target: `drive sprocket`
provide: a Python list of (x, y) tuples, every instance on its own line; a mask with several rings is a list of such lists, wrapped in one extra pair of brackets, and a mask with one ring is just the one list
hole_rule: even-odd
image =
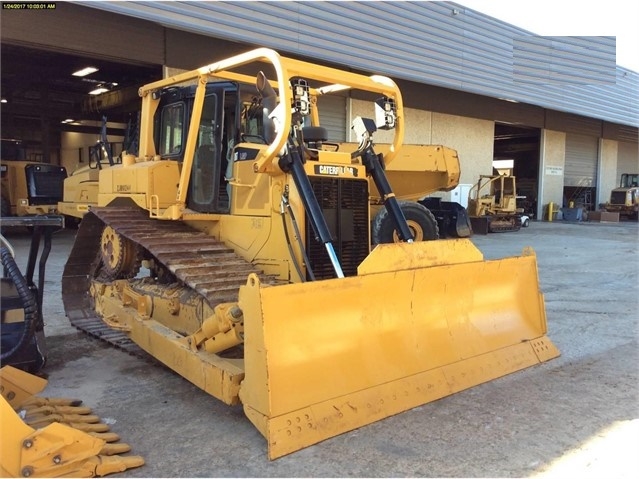
[(135, 243), (120, 234), (113, 227), (106, 225), (102, 232), (100, 250), (102, 262), (102, 272), (106, 275), (109, 280), (124, 279), (135, 277), (140, 268), (141, 260), (138, 248)]

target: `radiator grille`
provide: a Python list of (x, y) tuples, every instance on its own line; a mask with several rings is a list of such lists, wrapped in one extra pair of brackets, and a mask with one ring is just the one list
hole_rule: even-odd
[(626, 192), (624, 191), (613, 191), (611, 194), (611, 204), (622, 205), (626, 204)]
[[(333, 244), (345, 276), (355, 276), (359, 265), (369, 253), (369, 235), (368, 182), (363, 180), (349, 180), (319, 177), (310, 177), (311, 184), (334, 240)], [(326, 279), (336, 277), (324, 245), (314, 239), (311, 223), (307, 220), (306, 224), (307, 234), (306, 245), (311, 267), (317, 279)]]

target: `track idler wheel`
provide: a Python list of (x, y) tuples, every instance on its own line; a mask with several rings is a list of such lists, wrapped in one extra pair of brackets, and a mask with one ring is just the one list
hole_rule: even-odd
[(100, 252), (102, 261), (102, 269), (110, 280), (132, 278), (137, 274), (140, 266), (140, 261), (137, 247), (134, 243), (117, 232), (110, 226), (106, 226), (102, 232), (101, 241), (101, 248)]

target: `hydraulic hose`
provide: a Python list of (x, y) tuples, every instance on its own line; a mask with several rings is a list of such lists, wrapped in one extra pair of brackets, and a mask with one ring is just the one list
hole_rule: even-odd
[(318, 241), (324, 245), (337, 277), (343, 278), (344, 274), (334, 249), (331, 234), (320, 206), (316, 198), (309, 179), (305, 172), (300, 153), (295, 146), (289, 141), (287, 154), (283, 156), (280, 161), (280, 166), (283, 171), (290, 172), (301, 199), (310, 223)]
[(283, 227), (288, 248), (291, 259), (301, 281), (304, 282), (304, 276), (300, 266), (295, 256), (292, 246), (288, 229), (286, 222), (286, 208), (285, 204), (286, 200), (285, 197), (282, 197), (280, 210), (281, 218), (282, 216)]
[(24, 313), (24, 323), (21, 335), (17, 343), (7, 351), (1, 351), (0, 359), (3, 363), (11, 359), (25, 346), (29, 343), (35, 331), (35, 327), (38, 317), (38, 307), (36, 298), (32, 291), (29, 287), (26, 280), (17, 266), (9, 248), (2, 246), (0, 249), (0, 256), (2, 264), (8, 277), (13, 282), (23, 305)]
[(284, 216), (286, 210), (290, 216), (296, 237), (306, 265), (308, 275), (311, 281), (315, 281), (316, 279), (308, 256), (304, 245), (301, 240), (301, 234), (292, 208), (286, 196), (282, 196), (282, 215), (287, 242), (289, 242), (289, 250), (295, 264), (298, 273), (303, 283), (305, 281), (304, 277), (295, 257), (290, 243), (286, 222)]
[(380, 194), (384, 199), (384, 203), (401, 239), (407, 242), (413, 242), (414, 238), (408, 226), (406, 219), (394, 194), (389, 183), (378, 157), (370, 147), (363, 151), (362, 159), (368, 174), (370, 174)]

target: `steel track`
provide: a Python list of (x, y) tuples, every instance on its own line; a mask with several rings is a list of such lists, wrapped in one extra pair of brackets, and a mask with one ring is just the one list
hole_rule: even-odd
[(265, 276), (249, 262), (238, 256), (233, 250), (214, 238), (179, 221), (163, 221), (149, 218), (148, 212), (136, 207), (109, 207), (94, 207), (83, 218), (62, 276), (62, 297), (66, 315), (73, 326), (79, 330), (133, 355), (148, 359), (149, 355), (130, 339), (126, 333), (112, 329), (95, 313), (92, 299), (89, 292), (91, 280), (100, 273), (100, 244), (103, 227), (108, 225), (140, 247), (144, 258), (152, 257), (156, 263), (164, 265), (185, 286), (197, 292), (213, 308), (220, 303), (237, 301), (240, 286), (244, 284), (249, 273), (257, 273), (265, 283), (272, 283), (272, 278)]

